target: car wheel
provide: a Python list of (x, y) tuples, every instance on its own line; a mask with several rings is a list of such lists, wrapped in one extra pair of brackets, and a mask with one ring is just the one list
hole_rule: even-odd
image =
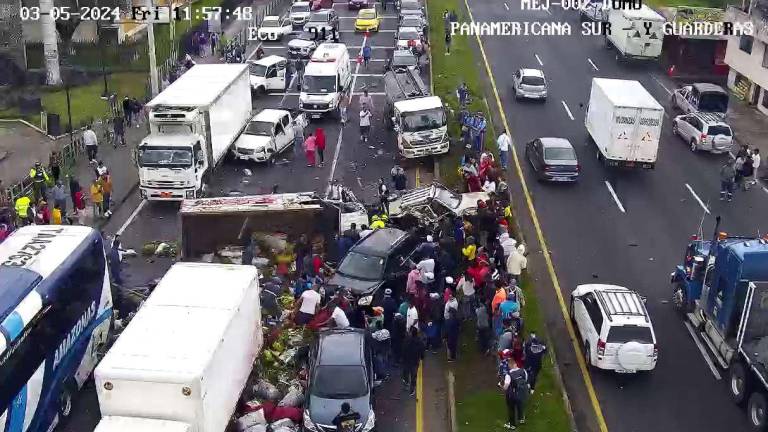
[(746, 402), (749, 389), (748, 388), (748, 379), (746, 370), (744, 366), (741, 362), (733, 363), (730, 368), (729, 391), (731, 398), (736, 404), (741, 405)]
[(698, 145), (695, 139), (693, 137), (690, 141), (690, 148), (691, 152), (696, 152), (698, 149)]
[(764, 431), (767, 423), (768, 423), (767, 419), (768, 415), (768, 404), (765, 395), (759, 391), (753, 392), (749, 398), (747, 410), (748, 418), (751, 426), (754, 431)]

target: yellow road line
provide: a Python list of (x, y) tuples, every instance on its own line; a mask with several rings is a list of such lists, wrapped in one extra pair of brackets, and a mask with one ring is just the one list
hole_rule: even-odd
[(417, 374), (416, 395), (416, 432), (423, 432), (423, 360), (419, 366)]
[[(558, 301), (576, 356), (586, 388), (594, 410), (600, 430), (604, 432), (608, 431), (606, 423), (584, 359), (580, 352), (580, 343), (576, 337), (575, 331), (569, 317), (568, 310), (560, 288), (560, 284), (556, 275), (552, 261), (536, 211), (533, 205), (531, 197), (514, 144), (512, 148), (512, 154), (517, 174), (520, 180), (525, 198), (543, 254), (545, 261)], [(482, 41), (479, 35), (476, 36), (482, 57), (502, 120), (505, 130), (510, 131), (508, 123), (491, 68), (486, 55)], [(464, 0), (471, 22), (475, 22), (467, 0)]]

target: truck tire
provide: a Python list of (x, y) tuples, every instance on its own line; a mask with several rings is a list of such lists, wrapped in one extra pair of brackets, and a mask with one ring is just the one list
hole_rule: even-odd
[(73, 411), (73, 395), (77, 392), (77, 387), (73, 380), (68, 380), (63, 384), (58, 400), (58, 406), (57, 410), (60, 423), (64, 424), (71, 415)]
[(747, 414), (749, 422), (753, 431), (764, 431), (766, 428), (768, 412), (768, 402), (766, 399), (765, 394), (759, 391), (755, 391), (750, 395), (747, 408)]
[(731, 398), (737, 405), (743, 405), (747, 400), (747, 396), (750, 390), (749, 386), (749, 382), (746, 369), (742, 363), (737, 361), (730, 366), (728, 387)]

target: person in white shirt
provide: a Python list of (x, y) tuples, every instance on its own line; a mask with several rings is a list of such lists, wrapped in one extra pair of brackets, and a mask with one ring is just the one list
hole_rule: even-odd
[(361, 239), (364, 238), (373, 232), (373, 230), (368, 228), (368, 226), (364, 224), (362, 225), (361, 226), (360, 237)]
[(520, 247), (513, 249), (506, 262), (507, 271), (510, 275), (516, 279), (519, 279), (521, 273), (527, 266), (527, 259), (522, 251)]
[(416, 268), (419, 272), (419, 279), (422, 284), (428, 284), (433, 282), (434, 280), (435, 260), (429, 257), (424, 259), (423, 259), (417, 264)]
[(321, 302), (321, 296), (318, 291), (318, 285), (313, 285), (313, 287), (303, 292), (298, 301), (296, 306), (294, 322), (298, 325), (305, 325), (313, 319)]
[(92, 130), (90, 125), (86, 125), (86, 129), (83, 133), (83, 141), (86, 148), (89, 161), (94, 162), (96, 161), (98, 146), (97, 137), (94, 131)]
[(336, 328), (345, 328), (349, 327), (350, 323), (346, 315), (342, 309), (336, 304), (332, 313), (328, 321), (333, 320)]
[(509, 257), (509, 256), (515, 248), (518, 242), (513, 238), (509, 236), (508, 232), (503, 232), (499, 237), (499, 241), (503, 248), (505, 257)]
[(474, 315), (475, 301), (475, 297), (476, 291), (473, 277), (469, 273), (465, 271), (464, 275), (459, 280), (457, 287), (457, 291), (463, 294), (461, 305), (463, 319), (467, 319)]
[(415, 299), (411, 298), (410, 306), (407, 311), (406, 320), (406, 333), (408, 333), (412, 327), (416, 327), (418, 329), (417, 325), (419, 317), (418, 318), (418, 313), (417, 309), (415, 305)]
[(509, 151), (511, 150), (512, 142), (506, 130), (503, 130), (501, 134), (497, 139), (497, 146), (499, 153), (499, 157), (501, 166), (503, 170), (506, 170), (509, 158)]
[(444, 307), (444, 319), (447, 320), (450, 318), (450, 310), (453, 309), (458, 313), (458, 311), (459, 305), (457, 300), (453, 294), (451, 292), (449, 299), (446, 303)]
[(367, 105), (364, 105), (360, 113), (360, 126), (361, 142), (367, 142), (370, 131), (372, 114)]
[(754, 185), (757, 184), (758, 178), (758, 170), (761, 163), (761, 158), (760, 154), (759, 149), (755, 148), (752, 153), (753, 167), (754, 172), (752, 181), (750, 183)]
[(484, 182), (483, 189), (488, 194), (492, 193), (496, 193), (496, 183), (493, 179), (489, 178)]

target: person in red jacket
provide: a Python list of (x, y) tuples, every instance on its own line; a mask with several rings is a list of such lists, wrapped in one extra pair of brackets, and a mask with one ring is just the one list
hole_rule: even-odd
[(324, 164), (324, 151), (326, 147), (326, 137), (323, 128), (319, 127), (315, 130), (316, 143), (316, 147), (319, 158), (319, 167), (322, 167)]

